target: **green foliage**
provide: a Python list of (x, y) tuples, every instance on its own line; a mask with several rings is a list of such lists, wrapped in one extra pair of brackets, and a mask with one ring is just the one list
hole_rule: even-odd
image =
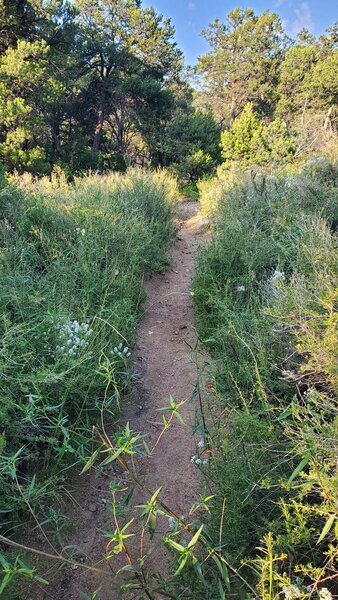
[(0, 157), (10, 170), (27, 171), (37, 174), (49, 173), (55, 164), (65, 164), (72, 173), (99, 167), (103, 171), (132, 163), (142, 164), (149, 163), (155, 153), (164, 128), (172, 115), (175, 96), (188, 96), (186, 85), (181, 79), (182, 57), (173, 39), (174, 29), (169, 19), (164, 19), (151, 8), (143, 8), (138, 0), (118, 0), (112, 4), (106, 0), (83, 2), (62, 3), (48, 0), (41, 5), (33, 0), (14, 4), (12, 9), (1, 1), (0, 11), (0, 117), (2, 124), (0, 139)]
[[(215, 364), (215, 388), (224, 420), (213, 437), (218, 456), (213, 465), (213, 476), (219, 487), (219, 493), (211, 513), (211, 530), (217, 540), (221, 515), (223, 511), (222, 541), (226, 557), (235, 564), (245, 563), (248, 577), (257, 583), (259, 596), (271, 600), (278, 598), (281, 591), (291, 588), (303, 598), (309, 598), (308, 585), (324, 586), (333, 591), (333, 583), (329, 578), (336, 558), (335, 537), (337, 482), (336, 474), (338, 365), (337, 348), (337, 291), (338, 257), (337, 241), (333, 232), (338, 214), (338, 201), (336, 167), (323, 159), (312, 159), (298, 174), (275, 177), (253, 172), (241, 176), (234, 170), (226, 177), (202, 187), (205, 211), (215, 215), (212, 222), (213, 234), (211, 245), (201, 250), (193, 285), (199, 335), (213, 356)], [(258, 557), (256, 548), (264, 537)]]
[(223, 120), (231, 124), (240, 113), (248, 102), (254, 102), (260, 113), (269, 115), (276, 100), (276, 88), (278, 80), (278, 72), (286, 50), (290, 42), (284, 33), (281, 21), (277, 14), (264, 11), (260, 16), (256, 15), (252, 9), (244, 9), (236, 8), (227, 15), (226, 24), (216, 19), (203, 33), (211, 48), (210, 53), (200, 57), (197, 67), (197, 72), (202, 78), (202, 90), (197, 95), (197, 101), (198, 105), (206, 106), (213, 111), (219, 121)]
[(268, 126), (264, 126), (262, 122), (254, 112), (252, 104), (247, 104), (240, 116), (236, 118), (230, 131), (223, 131), (221, 138), (222, 154), (225, 166), (229, 165), (232, 161), (237, 161), (244, 165), (255, 164), (263, 164), (269, 162), (284, 162), (291, 158), (294, 152), (294, 144), (287, 130), (284, 122), (279, 118), (270, 122)]
[(1, 374), (1, 419), (2, 423), (0, 471), (1, 506), (2, 518), (8, 525), (16, 521), (20, 512), (30, 507), (39, 514), (46, 502), (57, 494), (63, 467), (86, 461), (91, 426), (97, 421), (101, 406), (113, 414), (118, 410), (121, 393), (129, 383), (130, 351), (143, 298), (142, 275), (145, 271), (162, 271), (166, 264), (166, 248), (174, 233), (171, 218), (176, 191), (174, 181), (165, 175), (130, 171), (126, 176), (89, 177), (67, 184), (61, 173), (53, 175), (52, 182), (46, 179), (36, 181), (26, 176), (4, 187), (0, 193), (0, 207), (1, 339), (0, 366)]
[(212, 174), (215, 164), (210, 155), (205, 153), (201, 150), (192, 153), (182, 159), (175, 169), (176, 172), (182, 181), (186, 181), (190, 183), (195, 183), (203, 177)]
[(254, 114), (252, 104), (247, 104), (240, 116), (235, 119), (231, 131), (224, 131), (221, 136), (222, 154), (225, 162), (228, 163), (233, 160), (247, 163), (264, 162), (268, 157), (267, 150), (265, 147), (263, 135), (263, 125), (259, 118)]
[(235, 9), (229, 13), (225, 23), (216, 19), (203, 34), (211, 48), (209, 53), (199, 59), (195, 72), (200, 79), (194, 102), (202, 110), (212, 110), (215, 117), (222, 127), (222, 155), (227, 166), (232, 161), (242, 161), (246, 164), (284, 163), (295, 157), (305, 159), (314, 152), (323, 153), (326, 149), (335, 158), (331, 148), (337, 145), (337, 41), (335, 25), (318, 39), (303, 30), (296, 41), (289, 40), (283, 30), (282, 24), (277, 14), (267, 11), (257, 16), (252, 9)]
[(202, 151), (210, 156), (215, 161), (219, 160), (220, 152), (219, 146), (220, 140), (220, 129), (215, 120), (211, 112), (197, 111), (188, 113), (180, 111), (167, 126), (164, 151), (164, 159), (170, 163), (178, 163), (190, 152)]
[(220, 163), (220, 129), (211, 113), (199, 111), (189, 112), (180, 110), (177, 114), (167, 126), (164, 133), (164, 138), (161, 150), (161, 162), (165, 165), (173, 165), (172, 168), (184, 184), (194, 183), (199, 179), (214, 173), (216, 165)]

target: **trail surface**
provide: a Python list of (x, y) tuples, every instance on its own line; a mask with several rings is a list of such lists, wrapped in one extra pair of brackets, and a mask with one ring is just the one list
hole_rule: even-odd
[[(176, 514), (185, 515), (200, 493), (199, 471), (190, 459), (196, 452), (196, 445), (201, 438), (192, 434), (197, 406), (193, 393), (197, 381), (196, 362), (191, 347), (195, 347), (196, 339), (193, 326), (192, 301), (189, 287), (197, 248), (204, 236), (205, 224), (198, 216), (198, 203), (190, 201), (181, 201), (178, 211), (179, 230), (178, 237), (172, 248), (170, 268), (165, 274), (152, 277), (146, 283), (147, 298), (134, 353), (134, 388), (124, 404), (121, 425), (129, 422), (132, 429), (143, 434), (149, 447), (154, 446), (162, 429), (162, 413), (157, 410), (166, 405), (171, 395), (178, 401), (188, 400), (179, 412), (185, 421), (184, 426), (177, 421), (162, 437), (151, 458), (138, 461), (136, 467), (138, 474), (153, 492), (161, 486), (161, 497)], [(125, 476), (113, 466), (99, 473), (92, 473), (74, 484), (74, 495), (76, 502), (68, 515), (70, 521), (76, 524), (65, 542), (77, 549), (74, 558), (107, 571), (109, 566), (101, 560), (107, 541), (102, 535), (102, 530), (112, 531), (114, 527), (110, 508), (111, 500), (109, 484), (113, 477), (123, 481)], [(114, 600), (118, 596), (112, 585), (113, 577), (65, 565), (51, 579), (57, 582), (28, 596), (35, 600), (82, 600), (85, 592), (89, 597), (99, 587), (97, 600)], [(145, 570), (154, 571), (159, 570), (165, 578), (169, 557), (162, 549), (145, 560)], [(135, 487), (128, 512), (145, 500), (142, 492)], [(161, 523), (162, 534), (169, 526), (167, 520)], [(117, 566), (122, 565), (117, 558)], [(138, 593), (137, 598), (144, 597)]]

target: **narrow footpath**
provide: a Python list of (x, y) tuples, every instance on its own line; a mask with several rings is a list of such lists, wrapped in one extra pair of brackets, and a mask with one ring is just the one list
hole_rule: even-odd
[[(132, 430), (144, 434), (146, 442), (151, 449), (163, 429), (162, 414), (157, 410), (168, 404), (169, 397), (173, 396), (178, 402), (188, 400), (180, 410), (185, 425), (176, 420), (173, 425), (162, 437), (151, 458), (137, 461), (136, 468), (139, 475), (153, 492), (161, 486), (161, 498), (177, 515), (186, 515), (201, 491), (198, 467), (190, 461), (202, 436), (193, 433), (198, 404), (194, 392), (197, 380), (196, 357), (192, 349), (197, 342), (193, 324), (193, 300), (189, 289), (197, 248), (205, 238), (206, 225), (198, 213), (198, 203), (191, 201), (180, 201), (177, 218), (179, 223), (178, 237), (172, 248), (170, 267), (164, 275), (155, 275), (146, 282), (147, 299), (134, 350), (134, 387), (128, 398), (124, 400), (120, 426), (128, 422)], [(66, 543), (81, 551), (75, 551), (75, 559), (108, 571), (108, 565), (100, 561), (108, 539), (103, 538), (101, 531), (114, 529), (109, 508), (111, 499), (109, 484), (112, 478), (128, 480), (113, 466), (98, 474), (94, 472), (82, 478), (80, 494), (79, 489), (74, 493), (77, 503), (68, 515), (70, 522), (77, 523), (71, 535), (67, 536)], [(52, 579), (58, 582), (47, 587), (39, 586), (39, 592), (28, 596), (33, 600), (80, 600), (91, 597), (95, 589), (101, 588), (96, 596), (97, 600), (116, 600), (117, 592), (112, 590), (112, 578), (90, 571), (64, 566)], [(161, 549), (145, 560), (145, 570), (161, 572), (165, 576), (170, 555)], [(135, 487), (128, 510), (133, 517), (133, 508), (146, 500), (140, 490)], [(165, 525), (162, 521), (161, 528), (163, 534)], [(143, 597), (137, 592), (136, 598)]]

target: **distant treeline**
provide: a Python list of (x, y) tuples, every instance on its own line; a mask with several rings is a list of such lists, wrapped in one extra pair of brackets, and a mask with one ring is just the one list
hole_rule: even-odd
[(140, 0), (76, 0), (69, 2), (50, 0), (42, 3), (37, 0), (0, 0), (0, 159), (8, 170), (29, 171), (35, 174), (49, 173), (56, 165), (69, 174), (95, 169), (102, 170), (123, 170), (129, 165), (173, 166), (183, 180), (192, 182), (213, 172), (222, 161), (242, 161), (249, 163), (279, 162), (334, 146), (337, 122), (338, 67), (337, 24), (318, 39), (304, 29), (293, 42), (285, 33), (278, 14), (266, 11), (258, 17), (251, 9), (236, 9), (227, 16), (225, 23), (217, 20), (203, 32), (211, 51), (200, 58), (195, 68), (185, 72), (183, 57), (174, 40), (174, 29), (170, 20), (156, 13), (153, 8), (143, 8)]

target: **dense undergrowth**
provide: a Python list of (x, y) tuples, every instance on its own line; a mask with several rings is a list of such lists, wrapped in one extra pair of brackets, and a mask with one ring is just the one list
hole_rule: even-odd
[(260, 599), (330, 598), (337, 593), (335, 563), (337, 556), (335, 537), (337, 533), (337, 475), (336, 466), (338, 369), (337, 318), (338, 255), (336, 229), (338, 214), (337, 168), (323, 159), (313, 159), (297, 174), (274, 177), (252, 171), (246, 175), (235, 173), (206, 184), (202, 190), (202, 209), (212, 215), (212, 241), (200, 253), (193, 284), (198, 329), (200, 338), (210, 351), (215, 363), (215, 401), (219, 411), (219, 427), (212, 434), (215, 458), (210, 473), (215, 482), (217, 498), (210, 520), (210, 531), (216, 545), (221, 544), (224, 554), (256, 588)]
[(54, 518), (51, 503), (63, 485), (63, 474), (70, 466), (85, 460), (91, 449), (91, 427), (99, 418), (99, 411), (103, 405), (107, 419), (114, 419), (122, 392), (129, 383), (130, 350), (144, 295), (142, 280), (145, 272), (162, 271), (167, 263), (167, 246), (173, 235), (172, 215), (176, 192), (174, 180), (160, 173), (150, 174), (130, 171), (127, 175), (89, 176), (69, 184), (62, 178), (32, 180), (30, 176), (9, 183), (2, 177), (0, 196), (0, 311), (0, 358), (1, 430), (0, 485), (2, 530), (8, 533), (32, 511), (42, 523)]

